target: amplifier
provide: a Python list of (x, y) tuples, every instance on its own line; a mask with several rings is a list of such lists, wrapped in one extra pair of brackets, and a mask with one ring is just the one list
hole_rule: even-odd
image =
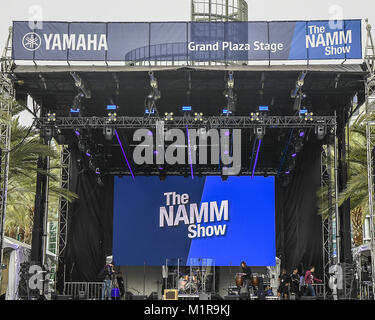
[(170, 290), (166, 289), (165, 291), (164, 289), (164, 300), (178, 300), (178, 290)]
[(132, 300), (147, 300), (147, 296), (145, 295), (133, 295), (132, 298)]

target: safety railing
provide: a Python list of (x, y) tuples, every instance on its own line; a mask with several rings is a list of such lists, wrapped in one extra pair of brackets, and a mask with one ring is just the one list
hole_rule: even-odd
[(72, 296), (73, 298), (89, 300), (97, 300), (101, 299), (102, 295), (102, 289), (103, 283), (101, 282), (69, 282), (65, 283), (65, 295)]

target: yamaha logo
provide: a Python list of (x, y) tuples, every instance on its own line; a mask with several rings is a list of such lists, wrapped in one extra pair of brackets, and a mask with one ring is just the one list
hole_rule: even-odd
[(24, 48), (29, 51), (35, 51), (40, 48), (41, 44), (41, 37), (37, 34), (33, 32), (29, 32), (31, 33), (27, 33), (23, 38), (22, 43)]

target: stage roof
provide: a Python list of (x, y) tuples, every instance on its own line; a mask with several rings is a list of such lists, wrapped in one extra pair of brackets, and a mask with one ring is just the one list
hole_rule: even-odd
[[(303, 91), (307, 96), (303, 103), (308, 110), (316, 115), (326, 116), (341, 115), (350, 109), (352, 99), (357, 93), (360, 105), (364, 100), (364, 80), (367, 74), (362, 65), (344, 65), (276, 66), (237, 66), (157, 67), (150, 68), (132, 67), (107, 67), (73, 66), (69, 67), (31, 66), (15, 66), (13, 76), (20, 81), (16, 82), (17, 99), (24, 100), (27, 94), (31, 95), (39, 105), (43, 106), (44, 114), (49, 111), (56, 112), (57, 117), (67, 117), (74, 98), (78, 92), (70, 72), (76, 72), (83, 80), (92, 93), (92, 99), (83, 99), (83, 115), (87, 117), (94, 116), (101, 117), (107, 114), (105, 107), (109, 104), (111, 99), (119, 106), (118, 116), (140, 117), (144, 116), (144, 101), (150, 90), (149, 71), (154, 71), (162, 97), (156, 104), (160, 115), (170, 111), (178, 114), (183, 105), (191, 105), (196, 112), (201, 112), (206, 116), (219, 116), (226, 103), (223, 93), (226, 87), (226, 78), (229, 70), (234, 72), (235, 84), (234, 89), (238, 97), (236, 115), (241, 116), (249, 116), (251, 112), (256, 112), (259, 105), (270, 105), (270, 115), (284, 116), (294, 115), (293, 106), (294, 101), (291, 97), (291, 90), (295, 88), (296, 81), (302, 71), (307, 71)], [(286, 129), (277, 128), (268, 130), (263, 141), (257, 169), (258, 173), (274, 170), (278, 168), (290, 131)], [(111, 159), (108, 165), (113, 173), (127, 173), (119, 146), (115, 139), (111, 142), (105, 141), (102, 130), (92, 130), (92, 135), (97, 143), (104, 145)], [(243, 166), (250, 167), (250, 155), (255, 137), (252, 130), (247, 129), (243, 131)], [(59, 137), (60, 143), (78, 144), (73, 130), (63, 130)], [(133, 149), (132, 138), (133, 130), (121, 128), (120, 133), (126, 142), (127, 148)], [(117, 77), (119, 86), (118, 95), (116, 93), (117, 87), (115, 79)], [(190, 168), (186, 166), (186, 172), (190, 172)], [(309, 133), (314, 137), (314, 132)]]

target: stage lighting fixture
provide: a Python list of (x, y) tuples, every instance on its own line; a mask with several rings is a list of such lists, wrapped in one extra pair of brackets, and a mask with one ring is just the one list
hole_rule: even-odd
[(114, 132), (114, 128), (112, 127), (105, 127), (103, 131), (104, 136), (107, 141), (111, 141), (113, 138), (115, 133)]
[(318, 140), (323, 140), (325, 136), (327, 133), (327, 128), (325, 126), (319, 125), (315, 127), (315, 133), (317, 137)]
[(260, 120), (259, 116), (261, 115), (257, 112), (258, 113), (252, 113), (250, 114), (251, 118), (250, 120), (253, 121), (258, 121)]
[(107, 105), (106, 110), (111, 112), (115, 112), (119, 109), (117, 105), (116, 105), (110, 104), (112, 105)]
[(195, 113), (194, 116), (194, 120), (197, 121), (203, 121), (203, 113)]
[(47, 121), (50, 122), (55, 122), (56, 120), (56, 113), (50, 113), (50, 111), (47, 115)]
[(47, 141), (50, 141), (51, 140), (53, 136), (54, 130), (52, 127), (48, 127), (44, 129), (44, 136)]
[(182, 111), (185, 112), (191, 112), (192, 110), (192, 106), (182, 106)]
[(153, 114), (151, 115), (155, 114), (155, 109), (151, 109), (151, 110), (147, 108), (145, 110), (145, 115), (150, 115)]
[(265, 127), (256, 127), (254, 130), (254, 132), (258, 140), (263, 140), (264, 136), (266, 132), (265, 131)]
[(257, 109), (261, 112), (268, 112), (269, 110), (269, 106), (259, 106), (259, 109)]
[(80, 117), (80, 110), (81, 112), (80, 108), (76, 108), (72, 107), (74, 108), (70, 108), (70, 113), (71, 117)]
[(165, 115), (165, 121), (173, 121), (174, 119), (174, 114), (173, 112), (169, 113), (166, 112)]
[(315, 114), (311, 113), (308, 113), (308, 112), (303, 115), (304, 116), (304, 120), (307, 121), (313, 121), (313, 115)]
[(224, 115), (228, 115), (232, 114), (232, 111), (230, 110), (227, 109), (229, 108), (225, 108), (222, 110), (222, 114)]
[(302, 130), (300, 130), (299, 133), (299, 137), (303, 138), (305, 136), (305, 132)]
[(78, 137), (81, 135), (79, 130), (75, 130), (75, 135)]
[(297, 155), (297, 153), (294, 153), (290, 156), (293, 158), (295, 158)]

